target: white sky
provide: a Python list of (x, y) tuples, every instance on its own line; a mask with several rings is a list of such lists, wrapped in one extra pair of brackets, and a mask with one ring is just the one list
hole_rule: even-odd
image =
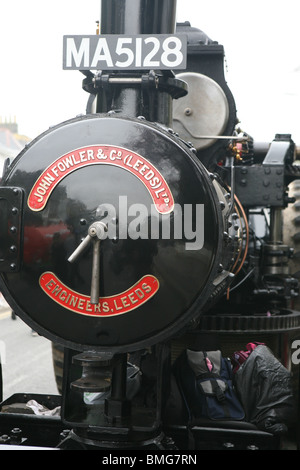
[[(225, 46), (227, 68), (226, 79), (234, 95), (242, 128), (257, 140), (271, 141), (276, 133), (291, 133), (296, 143), (300, 146), (300, 124), (298, 116), (300, 111), (300, 0), (212, 0), (177, 0), (177, 21), (189, 20), (193, 26), (203, 30), (212, 39)], [(53, 0), (49, 1), (33, 0), (0, 0), (1, 11), (0, 18), (0, 115), (2, 119), (16, 116), (20, 133), (34, 138), (51, 126), (84, 112), (88, 96), (81, 88), (83, 75), (76, 71), (63, 71), (62, 66), (62, 37), (66, 34), (94, 34), (100, 14), (100, 0)]]

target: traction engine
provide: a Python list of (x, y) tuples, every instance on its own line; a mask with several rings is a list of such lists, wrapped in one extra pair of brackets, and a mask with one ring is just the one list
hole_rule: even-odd
[(31, 142), (12, 162), (7, 161), (0, 186), (0, 289), (14, 312), (31, 327), (65, 352), (61, 395), (51, 398), (50, 406), (61, 405), (61, 418), (45, 418), (1, 412), (2, 428), (21, 427), (29, 445), (70, 449), (119, 449), (165, 450), (190, 448), (197, 449), (209, 441), (220, 442), (222, 448), (227, 429), (241, 445), (255, 444), (263, 448), (276, 448), (275, 437), (247, 423), (189, 427), (177, 408), (172, 408), (173, 388), (172, 364), (183, 348), (207, 349), (233, 336), (235, 341), (246, 335), (260, 339), (261, 334), (280, 342), (281, 355), (283, 341), (296, 336), (300, 327), (298, 311), (293, 310), (298, 294), (298, 281), (289, 270), (293, 247), (285, 243), (283, 229), (284, 210), (295, 199), (289, 198), (288, 185), (298, 178), (295, 145), (290, 135), (277, 134), (271, 144), (258, 143), (238, 127), (234, 98), (224, 78), (224, 48), (187, 22), (176, 24), (176, 0), (101, 0), (100, 34), (93, 37), (65, 37), (66, 68), (78, 68), (83, 74), (83, 88), (88, 94), (86, 113), (51, 128)]

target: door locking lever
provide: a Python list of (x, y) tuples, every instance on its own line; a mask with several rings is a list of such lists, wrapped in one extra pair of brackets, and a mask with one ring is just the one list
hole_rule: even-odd
[(100, 221), (96, 221), (90, 226), (88, 230), (88, 234), (70, 256), (68, 260), (71, 264), (79, 257), (91, 242), (93, 242), (92, 272), (91, 289), (91, 304), (99, 304), (100, 273), (100, 242), (106, 238), (106, 233), (108, 229), (106, 224)]

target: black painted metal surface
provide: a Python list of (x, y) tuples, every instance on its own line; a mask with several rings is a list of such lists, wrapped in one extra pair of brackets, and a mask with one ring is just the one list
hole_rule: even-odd
[[(220, 253), (220, 224), (221, 210), (207, 172), (188, 149), (173, 136), (159, 127), (142, 120), (120, 117), (95, 115), (76, 119), (53, 128), (34, 141), (13, 163), (3, 182), (4, 186), (22, 186), (25, 200), (23, 219), (24, 234), (23, 264), (19, 272), (2, 274), (2, 288), (16, 312), (37, 330), (51, 339), (57, 339), (69, 346), (118, 350), (136, 349), (163, 340), (185, 326), (199, 314), (212, 289), (212, 281), (216, 276)], [(101, 306), (101, 312), (89, 302), (93, 259), (91, 245), (75, 263), (68, 262), (68, 257), (87, 235), (88, 227), (99, 218), (97, 211), (102, 204), (111, 204), (116, 210), (118, 229), (126, 212), (127, 219), (126, 228), (137, 223), (136, 204), (140, 204), (150, 216), (153, 199), (145, 179), (136, 177), (138, 171), (112, 164), (94, 164), (85, 162), (82, 167), (76, 165), (80, 149), (105, 144), (124, 150), (123, 157), (132, 153), (151, 164), (167, 185), (175, 203), (181, 208), (186, 204), (204, 206), (204, 245), (198, 249), (186, 250), (188, 241), (182, 228), (179, 238), (171, 228), (171, 237), (123, 238), (118, 234), (101, 242), (100, 297), (109, 303)], [(54, 177), (60, 166), (61, 171), (58, 183), (49, 195), (45, 208), (30, 207), (28, 197), (37, 194), (40, 200), (47, 185), (47, 175)], [(66, 159), (58, 160), (64, 155), (71, 159), (72, 151), (74, 169), (64, 177)], [(160, 226), (169, 214), (160, 213)], [(119, 201), (126, 202), (125, 212)], [(144, 284), (136, 285), (145, 275)], [(171, 224), (176, 215), (171, 210)], [(40, 187), (34, 185), (41, 179)], [(50, 166), (57, 161), (55, 169)], [(70, 292), (75, 297), (71, 302)]]
[(101, 34), (164, 34), (173, 33), (175, 28), (176, 5), (177, 0), (131, 0), (127, 2), (123, 0), (102, 0), (101, 19)]

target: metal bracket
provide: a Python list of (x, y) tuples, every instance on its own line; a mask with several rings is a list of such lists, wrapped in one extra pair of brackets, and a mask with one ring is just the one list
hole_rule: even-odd
[(235, 172), (236, 194), (244, 207), (255, 207), (263, 206), (284, 208), (289, 201), (286, 188), (288, 183), (287, 178), (287, 167), (290, 169), (294, 151), (294, 145), (289, 136), (278, 134), (272, 142), (262, 163), (260, 164), (255, 164), (251, 166), (243, 165), (235, 167)]
[(22, 218), (24, 194), (23, 189), (18, 187), (0, 187), (0, 272), (18, 272), (20, 268), (22, 256), (21, 257), (22, 229)]
[(262, 164), (265, 166), (277, 165), (278, 166), (283, 166), (288, 158), (289, 155), (291, 151), (291, 142), (287, 140), (273, 140)]
[(186, 82), (177, 78), (171, 72), (159, 73), (159, 74), (152, 71), (146, 74), (139, 74), (135, 72), (125, 74), (117, 73), (104, 73), (101, 71), (95, 75), (91, 73), (83, 73), (86, 77), (83, 81), (83, 89), (92, 94), (97, 94), (100, 88), (104, 89), (107, 93), (110, 90), (111, 86), (137, 86), (142, 87), (143, 91), (152, 90), (160, 90), (169, 93), (174, 100), (186, 95), (188, 91)]

